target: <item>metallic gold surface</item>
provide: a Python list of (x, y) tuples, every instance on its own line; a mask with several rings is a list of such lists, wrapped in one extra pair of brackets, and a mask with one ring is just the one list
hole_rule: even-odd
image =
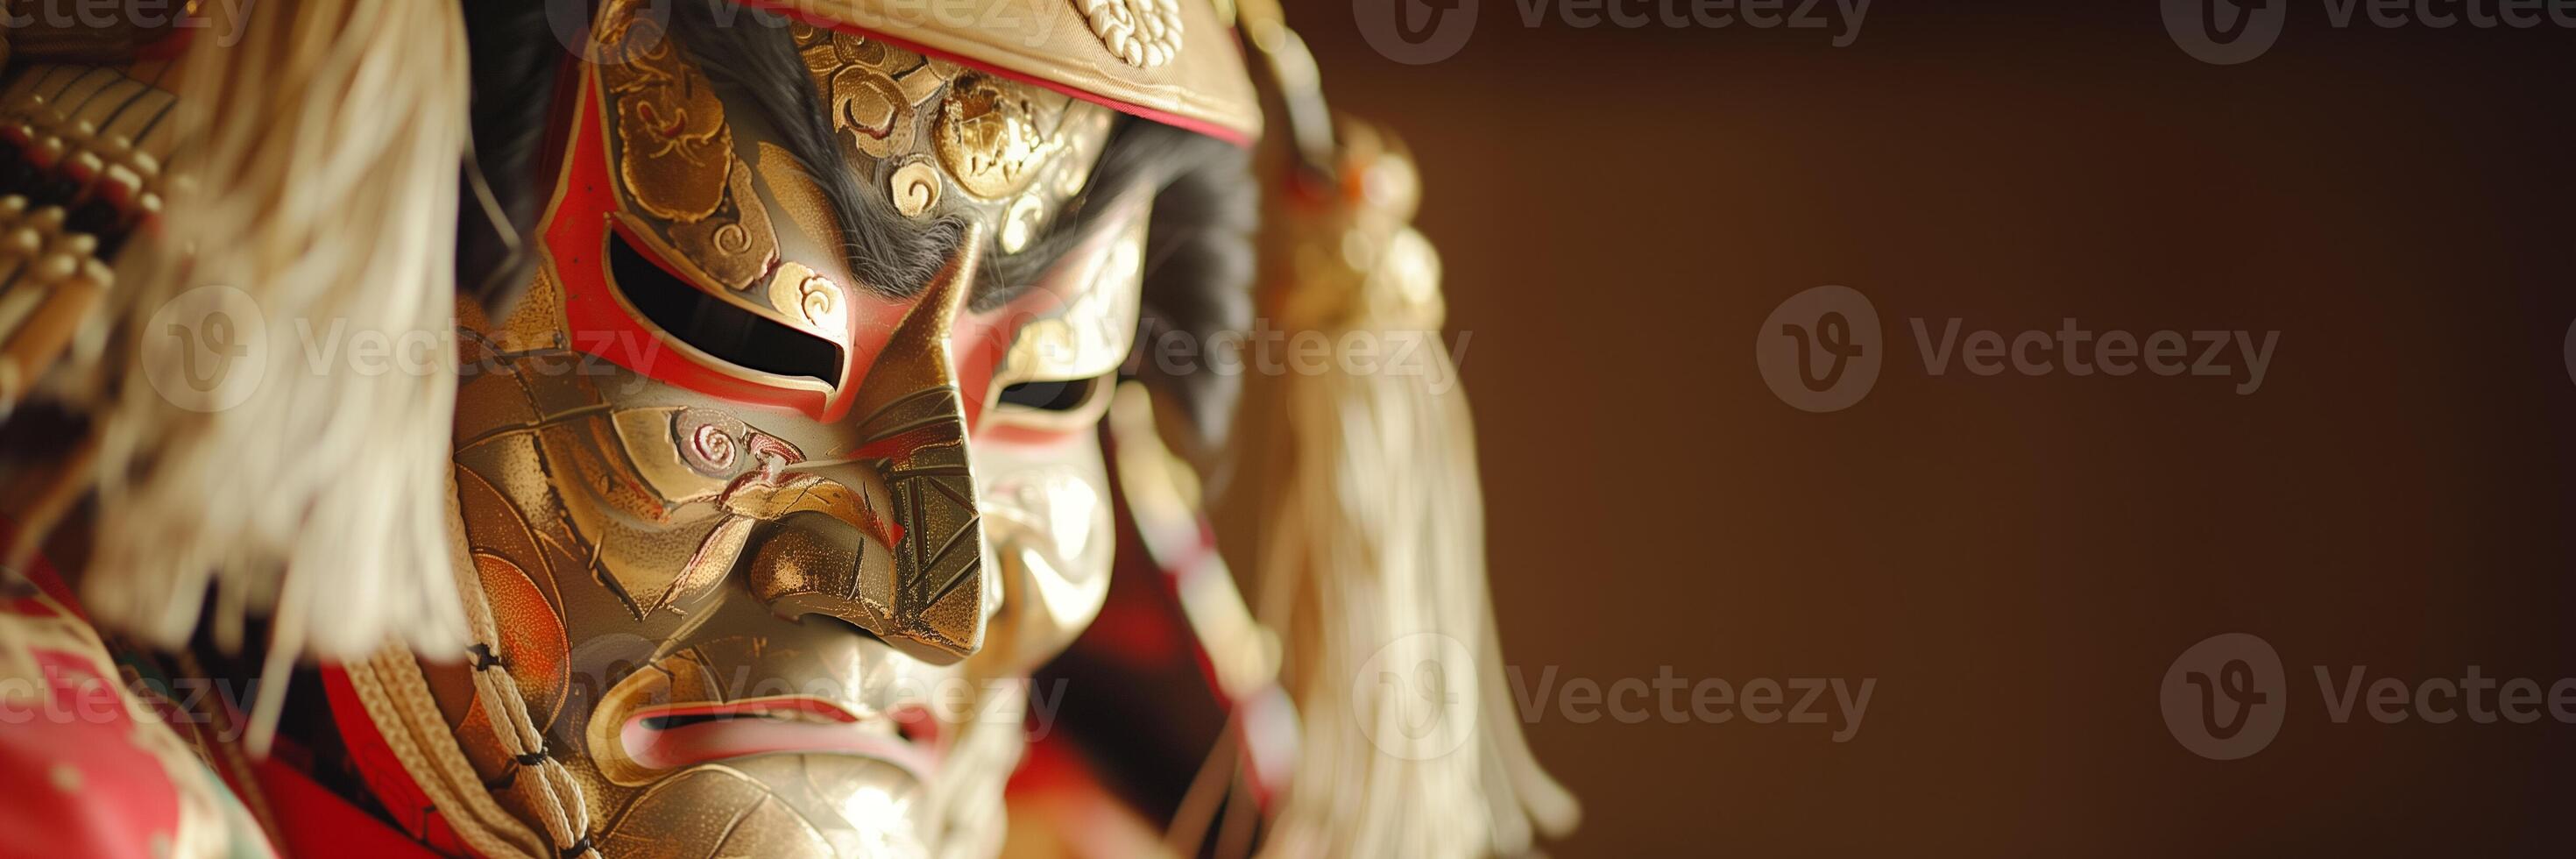
[[(893, 547), (897, 592), (885, 629), (871, 629), (901, 648), (909, 643), (932, 649), (918, 655), (963, 657), (982, 645), (984, 587), (974, 489), (965, 449), (965, 426), (950, 345), (952, 326), (974, 279), (982, 229), (978, 225), (960, 243), (965, 250), (937, 275), (887, 343), (857, 396), (851, 413), (861, 416), (859, 449), (893, 446), (883, 471), (896, 509), (907, 515), (907, 526)], [(851, 579), (838, 596), (826, 588), (775, 592), (771, 601), (828, 611), (849, 604), (857, 582)]]
[[(974, 5), (974, 14), (959, 15), (933, 11), (945, 8), (887, 0), (772, 0), (769, 5), (985, 65), (1024, 79), (1042, 81), (1143, 115), (1244, 140), (1258, 138), (1262, 125), (1260, 105), (1228, 23), (1208, 0), (1118, 0), (1090, 5), (1152, 12), (1135, 16), (1137, 20), (1164, 20), (1164, 37), (1150, 37), (1115, 52), (1094, 27), (1100, 19), (1086, 13), (1085, 0), (1010, 0)], [(1131, 54), (1143, 60), (1158, 43), (1171, 53), (1164, 62), (1144, 66), (1125, 58)]]
[[(1105, 466), (1094, 446), (1077, 456), (1061, 448), (988, 445), (978, 450), (979, 466), (984, 472), (980, 496), (990, 548), (985, 559), (1008, 596), (991, 622), (987, 646), (1003, 661), (1026, 661), (1023, 671), (1062, 649), (1091, 624), (1106, 599), (1114, 545)], [(1099, 409), (1086, 407), (1082, 420), (1086, 426), (1098, 424)]]
[(836, 130), (860, 152), (876, 159), (914, 150), (918, 112), (963, 70), (956, 63), (926, 60), (922, 55), (854, 34), (837, 32), (799, 23), (790, 27), (815, 85)]
[(604, 855), (712, 859), (720, 857), (891, 856), (927, 855), (927, 851), (911, 828), (888, 830), (886, 819), (909, 820), (915, 818), (918, 788), (868, 762), (827, 755), (758, 757), (733, 764), (699, 766), (654, 786), (609, 825), (602, 847)]
[[(835, 479), (781, 470), (806, 457), (797, 446), (745, 422), (723, 406), (655, 405), (614, 393), (634, 388), (537, 370), (556, 350), (512, 350), (503, 342), (505, 372), (472, 377), (461, 393), (458, 430), (459, 506), (503, 640), (495, 649), (567, 764), (600, 780), (587, 795), (604, 855), (860, 855), (916, 843), (916, 774), (863, 756), (816, 754), (655, 769), (634, 762), (621, 738), (639, 707), (751, 700), (771, 684), (824, 695), (849, 713), (880, 715), (898, 704), (892, 677), (941, 672), (872, 638), (794, 618), (820, 613), (902, 637), (891, 610), (867, 611), (844, 603), (793, 605), (797, 596), (854, 594), (859, 583), (840, 581), (861, 569), (889, 609), (900, 604), (893, 551), (881, 541), (892, 496), (871, 468), (837, 469)], [(504, 805), (528, 820), (537, 814), (478, 703), (442, 700), (461, 747)], [(802, 549), (833, 542), (864, 543), (867, 563)], [(536, 290), (520, 315), (561, 314), (556, 291)], [(980, 612), (943, 634), (949, 639), (976, 639)], [(927, 525), (908, 530), (925, 538), (956, 531)], [(791, 595), (780, 582), (815, 583), (816, 588)], [(963, 557), (971, 564), (978, 542), (968, 530)], [(473, 669), (427, 664), (432, 675)], [(532, 327), (524, 319), (494, 334)], [(755, 542), (760, 527), (778, 532)]]
[(752, 170), (738, 157), (730, 159), (726, 193), (713, 215), (693, 222), (673, 224), (667, 232), (680, 257), (715, 283), (736, 290), (751, 288), (777, 262), (778, 242), (767, 210), (754, 191)]
[[(677, 274), (724, 301), (852, 348), (848, 291), (867, 285), (834, 274), (817, 259), (788, 260), (795, 249), (838, 253), (846, 238), (830, 201), (789, 151), (769, 140), (739, 137), (705, 74), (655, 19), (623, 1), (603, 8), (596, 76), (621, 199), (631, 208), (614, 214), (623, 235)], [(1024, 250), (1051, 225), (1053, 215), (1081, 190), (1111, 129), (1109, 110), (1041, 88), (980, 74), (881, 40), (799, 24), (789, 25), (809, 78), (839, 134), (850, 171), (885, 177), (879, 186), (894, 210), (912, 218), (955, 216), (992, 223), (1004, 254)], [(763, 384), (798, 384), (766, 373), (728, 371)], [(791, 224), (796, 239), (782, 243), (776, 222)], [(855, 380), (825, 379), (826, 387)], [(758, 159), (756, 168), (736, 148)]]
[(898, 211), (908, 217), (920, 218), (926, 215), (940, 202), (942, 185), (937, 170), (927, 159), (908, 161), (894, 171), (889, 184), (889, 192)]
[(732, 158), (732, 136), (722, 104), (710, 83), (652, 16), (612, 15), (605, 18), (599, 39), (604, 55), (596, 66), (613, 102), (621, 148), (618, 164), (625, 189), (638, 207), (659, 218), (682, 223), (693, 222), (713, 213), (725, 191)]
[[(421, 663), (429, 693), (493, 803), (544, 833), (539, 770), (569, 769), (602, 855), (921, 855), (938, 847), (941, 785), (999, 785), (1010, 760), (981, 753), (946, 770), (941, 740), (899, 738), (895, 723), (940, 682), (1023, 677), (1086, 626), (1101, 604), (1112, 544), (1105, 475), (1094, 431), (1105, 397), (1066, 412), (996, 404), (995, 392), (1015, 378), (1080, 379), (1112, 371), (1133, 334), (1144, 207), (1130, 202), (1098, 215), (1099, 236), (1079, 242), (1006, 309), (970, 311), (977, 270), (999, 230), (1041, 230), (1082, 186), (1110, 131), (1107, 110), (849, 36), (802, 33), (816, 85), (849, 98), (831, 103), (848, 145), (843, 168), (879, 177), (902, 213), (962, 219), (967, 232), (935, 276), (906, 299), (890, 298), (851, 277), (838, 218), (802, 165), (755, 125), (724, 124), (725, 103), (692, 100), (705, 81), (684, 55), (652, 56), (587, 79), (601, 107), (573, 131), (603, 133), (616, 234), (697, 290), (848, 349), (852, 369), (831, 383), (848, 403), (831, 417), (755, 406), (642, 369), (661, 361), (702, 363), (720, 379), (786, 385), (789, 381), (731, 365), (655, 328), (652, 355), (593, 361), (566, 310), (583, 293), (624, 305), (599, 245), (549, 246), (525, 297), (508, 317), (470, 325), (454, 435), (458, 514), (499, 636), (482, 667)], [(490, 719), (478, 689), (515, 689), (544, 744), (539, 767)], [(953, 153), (938, 148), (939, 113), (963, 90), (999, 124), (959, 124)], [(1003, 702), (1005, 730), (1017, 731), (1019, 697), (978, 687), (969, 700)], [(929, 737), (955, 737), (973, 713), (939, 711)], [(981, 198), (947, 168), (953, 157), (1001, 196)], [(813, 749), (763, 745), (769, 735), (838, 738)], [(508, 671), (509, 686), (475, 685), (475, 671)], [(968, 344), (968, 333), (1009, 338), (1010, 349)], [(610, 22), (636, 14), (633, 0), (604, 8)], [(904, 208), (907, 178), (920, 203)]]
[(842, 227), (826, 194), (805, 171), (791, 152), (773, 142), (763, 140), (757, 143), (758, 167), (763, 181), (775, 203), (784, 212), (787, 221), (809, 241), (819, 243), (835, 241), (842, 233)]
[[(998, 235), (1005, 253), (1018, 253), (1045, 226), (1047, 215), (1081, 189), (1108, 129), (1107, 110), (1040, 87), (970, 71), (950, 61), (928, 57), (879, 39), (797, 24), (791, 26), (809, 75), (836, 128), (863, 163), (873, 160), (896, 211), (920, 219), (945, 211), (1002, 219), (1006, 226)], [(1039, 178), (1049, 176), (1058, 181), (1037, 188)]]
[(828, 338), (834, 337), (848, 327), (848, 299), (839, 285), (799, 263), (789, 262), (781, 265), (770, 282), (768, 298), (772, 306), (779, 309), (795, 324)]
[(942, 163), (962, 187), (976, 196), (989, 199), (1009, 196), (1033, 181), (1047, 157), (1054, 153), (1056, 144), (1040, 133), (1041, 126), (1054, 126), (1056, 122), (1044, 122), (1038, 114), (1043, 109), (1060, 116), (1064, 98), (1023, 86), (1010, 86), (998, 79), (976, 76), (958, 84), (942, 103), (936, 127), (936, 148)]

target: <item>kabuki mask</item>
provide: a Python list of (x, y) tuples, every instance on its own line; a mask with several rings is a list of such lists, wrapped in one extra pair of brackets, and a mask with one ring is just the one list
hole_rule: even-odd
[[(544, 251), (524, 296), (505, 317), (466, 322), (453, 457), (456, 498), (481, 590), (466, 601), (481, 647), (473, 664), (424, 663), (427, 686), (493, 804), (532, 829), (585, 815), (601, 853), (706, 856), (927, 854), (953, 822), (991, 816), (1018, 745), (981, 736), (1022, 731), (1019, 681), (1088, 624), (1107, 590), (1110, 512), (1096, 428), (1135, 331), (1152, 176), (1101, 164), (1119, 116), (1105, 107), (855, 33), (746, 13), (726, 26), (621, 0), (604, 6), (570, 100), (559, 185), (539, 229)], [(516, 695), (531, 721), (496, 725), (483, 699)]]
[[(48, 593), (138, 665), (173, 655), (172, 675), (271, 678), (243, 718), (242, 749), (187, 731), (276, 844), (343, 829), (298, 826), (317, 807), (452, 856), (994, 856), (1009, 846), (1115, 855), (1155, 842), (1180, 855), (1513, 855), (1574, 824), (1574, 807), (1520, 744), (1487, 603), (1474, 444), (1445, 349), (1438, 257), (1410, 225), (1419, 181), (1397, 140), (1324, 109), (1313, 63), (1271, 0), (263, 0), (212, 5), (206, 33), (13, 29), (0, 43), (0, 222), (21, 239), (1, 248), (0, 373), (0, 473), (10, 570), (36, 550), (71, 569)], [(1427, 357), (1427, 372), (1273, 371), (1241, 360), (1249, 342), (1373, 343)], [(284, 340), (345, 330), (417, 345), (434, 359), (396, 373), (344, 368)], [(267, 359), (225, 352), (222, 403), (198, 383), (197, 350), (235, 348), (235, 325), (267, 334)], [(266, 761), (321, 788), (259, 801), (269, 773), (239, 774), (275, 740), (289, 750)], [(1031, 681), (1043, 669), (1049, 697), (1089, 707), (1056, 725)], [(0, 611), (0, 681), (12, 672), (11, 621)]]

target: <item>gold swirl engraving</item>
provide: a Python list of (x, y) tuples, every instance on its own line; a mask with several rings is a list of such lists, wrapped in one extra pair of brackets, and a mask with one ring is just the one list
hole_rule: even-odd
[(889, 191), (898, 211), (907, 217), (918, 218), (926, 216), (939, 200), (941, 184), (936, 169), (926, 160), (913, 160), (896, 169), (890, 178)]
[(848, 317), (845, 297), (837, 283), (796, 262), (788, 262), (781, 265), (769, 282), (768, 298), (772, 306), (794, 323), (839, 342), (845, 338)]
[(835, 129), (860, 152), (878, 160), (913, 149), (918, 110), (962, 70), (958, 66), (855, 35), (799, 24), (792, 25), (792, 34), (822, 100), (827, 104)]
[(955, 63), (932, 58), (875, 39), (797, 23), (790, 30), (815, 90), (826, 106), (836, 132), (858, 158), (878, 161), (887, 197), (901, 214), (918, 219), (964, 203), (992, 220), (1008, 248), (1026, 247), (1045, 225), (1044, 213), (1012, 212), (1018, 196), (1043, 180), (1048, 198), (1036, 201), (1041, 209), (1079, 191), (1109, 122), (1109, 111), (1042, 88), (968, 71)]
[(615, 102), (620, 177), (629, 198), (647, 213), (677, 223), (695, 222), (713, 213), (722, 202), (731, 161), (732, 138), (722, 104), (706, 77), (685, 59), (659, 23), (643, 16), (610, 15), (600, 40), (600, 77)]
[(666, 261), (687, 271), (708, 286), (740, 291), (756, 286), (778, 258), (779, 248), (768, 210), (755, 191), (750, 166), (733, 150), (734, 140), (723, 106), (707, 76), (682, 53), (658, 20), (638, 14), (630, 4), (611, 9), (603, 18), (597, 56), (600, 82), (616, 113), (614, 144), (621, 190), (634, 209), (663, 223), (627, 218), (629, 229), (655, 234), (673, 252)]
[(717, 284), (733, 290), (750, 289), (778, 258), (778, 244), (768, 211), (753, 188), (750, 166), (734, 155), (729, 173), (728, 189), (719, 212), (694, 222), (675, 225), (669, 231), (671, 243), (688, 262)]

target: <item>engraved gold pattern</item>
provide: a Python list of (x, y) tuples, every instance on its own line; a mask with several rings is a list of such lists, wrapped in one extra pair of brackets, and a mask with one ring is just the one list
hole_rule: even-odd
[(838, 337), (848, 326), (847, 300), (838, 284), (801, 264), (789, 262), (781, 266), (768, 285), (770, 303), (800, 327)]
[(830, 114), (835, 130), (860, 162), (872, 161), (892, 207), (907, 217), (923, 219), (961, 206), (996, 224), (1009, 224), (1018, 194), (1042, 194), (1028, 203), (1036, 212), (1018, 212), (1015, 226), (996, 229), (1006, 252), (1017, 252), (1043, 231), (1049, 212), (1081, 190), (1109, 128), (1109, 110), (1041, 87), (967, 71), (963, 67), (865, 37), (798, 24), (791, 28), (811, 82)]
[(675, 41), (648, 15), (613, 15), (606, 19), (601, 40), (603, 56), (598, 66), (603, 83), (614, 98), (620, 148), (619, 171), (629, 197), (640, 208), (660, 218), (686, 224), (707, 217), (721, 204), (731, 163), (732, 133), (725, 121), (724, 107), (705, 75), (683, 57)]
[(1041, 380), (1055, 381), (1088, 378), (1112, 372), (1131, 350), (1140, 298), (1145, 220), (1138, 217), (1124, 233), (1106, 235), (1067, 255), (1069, 266), (1055, 276), (1073, 279), (1080, 284), (1063, 288), (1072, 298), (1049, 314), (1023, 325), (1011, 344), (997, 378), (1011, 382)]
[(889, 190), (897, 210), (907, 217), (918, 218), (926, 216), (939, 201), (941, 184), (937, 170), (927, 160), (915, 160), (904, 164), (893, 173)]
[(859, 151), (877, 160), (914, 149), (917, 110), (942, 90), (962, 69), (949, 62), (928, 60), (921, 55), (859, 36), (799, 24), (792, 25), (793, 36), (836, 130)]
[[(514, 678), (548, 750), (541, 768), (569, 767), (579, 776), (601, 854), (868, 855), (885, 840), (908, 841), (924, 784), (884, 762), (843, 755), (780, 754), (673, 766), (638, 762), (623, 736), (641, 706), (756, 700), (765, 684), (794, 681), (798, 690), (831, 689), (835, 704), (877, 714), (888, 671), (933, 671), (921, 659), (954, 662), (982, 644), (988, 593), (980, 514), (948, 339), (974, 265), (972, 253), (950, 264), (901, 323), (859, 394), (847, 442), (886, 453), (822, 471), (799, 467), (805, 451), (744, 422), (719, 399), (705, 406), (667, 405), (582, 375), (524, 371), (562, 357), (560, 323), (563, 297), (545, 274), (489, 344), (508, 371), (472, 376), (459, 390), (456, 462), (463, 539), (475, 554), (495, 625), (502, 683)], [(456, 718), (447, 725), (492, 799), (525, 821), (540, 816), (525, 787), (540, 776), (484, 717), (484, 701), (456, 697), (454, 680), (426, 684)], [(845, 312), (841, 287), (785, 261), (759, 297), (820, 322)], [(567, 696), (559, 660), (569, 651), (574, 669), (615, 678), (603, 697)], [(827, 614), (868, 630), (873, 637), (779, 619)], [(432, 679), (476, 668), (422, 666)]]
[[(1124, 19), (1106, 3), (1087, 5), (1087, 0), (1014, 0), (999, 4), (973, 4), (977, 10), (994, 9), (998, 14), (954, 14), (966, 4), (890, 3), (885, 0), (773, 0), (806, 20), (866, 31), (900, 33), (906, 42), (940, 55), (958, 57), (1017, 78), (1042, 81), (1113, 104), (1133, 105), (1136, 113), (1169, 117), (1179, 124), (1245, 143), (1259, 137), (1262, 124), (1260, 101), (1245, 67), (1245, 52), (1226, 34), (1233, 24), (1224, 4), (1193, 0), (1140, 4)], [(1102, 31), (1114, 33), (1124, 20), (1163, 20), (1161, 37), (1145, 32), (1146, 44), (1166, 44), (1174, 51), (1167, 61), (1145, 66), (1114, 58)], [(1127, 42), (1139, 62), (1149, 59), (1131, 34)]]
[(1050, 99), (1053, 117), (1041, 117), (1040, 90), (978, 75), (957, 84), (942, 105), (936, 128), (936, 148), (943, 165), (967, 192), (989, 200), (1007, 197), (1030, 184), (1043, 164), (1060, 149), (1060, 144), (1043, 133), (1040, 125), (1053, 126), (1061, 116), (1061, 97)]
[[(580, 832), (603, 855), (914, 855), (913, 836), (940, 832), (915, 811), (960, 778), (999, 778), (1010, 761), (969, 763), (955, 749), (929, 782), (860, 756), (783, 753), (674, 766), (626, 740), (649, 704), (745, 701), (743, 683), (831, 681), (852, 694), (832, 701), (873, 719), (886, 673), (979, 672), (996, 656), (986, 641), (1006, 588), (1063, 577), (1061, 606), (1037, 596), (1019, 603), (1005, 648), (1070, 636), (1096, 611), (1102, 578), (1071, 573), (1105, 565), (1108, 523), (1096, 449), (1069, 471), (1030, 461), (1027, 480), (994, 482), (1012, 519), (987, 540), (984, 464), (972, 461), (953, 335), (990, 235), (1008, 249), (1026, 248), (1084, 183), (1112, 121), (1108, 110), (1035, 87), (966, 75), (963, 68), (858, 38), (800, 27), (794, 36), (846, 150), (813, 171), (849, 171), (911, 218), (965, 215), (965, 240), (851, 379), (848, 419), (827, 424), (761, 412), (631, 375), (534, 372), (575, 359), (552, 255), (485, 357), (514, 371), (476, 374), (459, 383), (455, 458), (461, 538), (478, 559), (469, 588), (489, 605), (476, 636), (502, 658), (491, 668), (409, 665), (430, 719), (457, 739), (447, 755), (472, 762), (441, 814), (503, 809), (541, 846), (566, 847), (537, 792), (562, 776), (579, 780)], [(601, 108), (584, 119), (613, 132), (607, 153), (621, 234), (713, 296), (848, 345), (853, 319), (884, 296), (857, 292), (828, 250), (842, 245), (835, 210), (800, 163), (751, 124), (727, 130), (721, 102), (696, 100), (707, 80), (680, 55), (640, 51), (636, 62), (596, 71)], [(1100, 314), (1134, 316), (1133, 283), (1120, 293), (1075, 303), (1045, 338), (1091, 353), (1085, 332)], [(942, 151), (943, 94), (957, 100), (956, 145)], [(567, 655), (573, 678), (609, 678), (608, 690), (565, 686)], [(950, 157), (974, 171), (985, 198), (950, 172)], [(615, 22), (643, 4), (619, 0), (602, 13)], [(1101, 273), (1131, 271), (1133, 258), (1118, 257)], [(796, 622), (813, 614), (847, 625)]]
[(1044, 215), (1044, 202), (1035, 194), (1026, 194), (1014, 199), (1005, 211), (999, 235), (1000, 246), (1005, 253), (1017, 253), (1024, 249), (1036, 235)]
[(727, 190), (717, 211), (697, 221), (675, 224), (669, 230), (670, 240), (677, 250), (718, 285), (738, 290), (751, 288), (778, 258), (778, 242), (767, 209), (754, 190), (750, 168), (737, 157), (732, 157)]

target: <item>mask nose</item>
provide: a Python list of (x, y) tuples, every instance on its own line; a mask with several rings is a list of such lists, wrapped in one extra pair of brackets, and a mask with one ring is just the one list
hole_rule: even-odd
[(784, 617), (823, 614), (849, 621), (912, 656), (938, 665), (953, 662), (980, 650), (985, 636), (985, 589), (980, 510), (968, 453), (966, 416), (952, 353), (952, 329), (973, 282), (984, 242), (981, 225), (969, 227), (957, 254), (931, 280), (869, 369), (850, 409), (860, 440), (857, 452), (882, 480), (891, 509), (876, 511), (889, 546), (857, 545), (854, 552), (820, 551), (789, 534), (772, 539), (754, 564), (753, 592)]

